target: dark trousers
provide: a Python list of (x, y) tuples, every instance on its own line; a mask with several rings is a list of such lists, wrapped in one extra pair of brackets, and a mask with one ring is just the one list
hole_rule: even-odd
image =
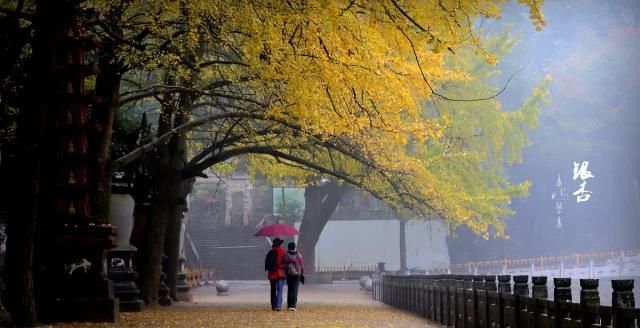
[(298, 277), (288, 277), (287, 280), (287, 307), (290, 308), (296, 308), (297, 303), (298, 287), (300, 282), (300, 278)]

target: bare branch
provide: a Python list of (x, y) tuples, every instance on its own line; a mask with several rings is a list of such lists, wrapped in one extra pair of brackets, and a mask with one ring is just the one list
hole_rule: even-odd
[(495, 98), (504, 92), (508, 86), (514, 76), (523, 70), (520, 70), (512, 74), (502, 89), (497, 93), (487, 97), (481, 98), (473, 98), (469, 99), (453, 98), (448, 97), (439, 93), (434, 90), (427, 78), (422, 67), (419, 57), (417, 54), (414, 44), (412, 40), (400, 26), (396, 25), (398, 29), (404, 36), (409, 43), (411, 47), (416, 63), (417, 64), (423, 80), (433, 95), (434, 95), (448, 101), (463, 102), (472, 102), (490, 100)]
[(216, 65), (237, 65), (246, 67), (250, 67), (247, 64), (239, 61), (223, 60), (210, 60), (212, 61), (207, 61), (202, 63), (197, 66), (200, 68)]

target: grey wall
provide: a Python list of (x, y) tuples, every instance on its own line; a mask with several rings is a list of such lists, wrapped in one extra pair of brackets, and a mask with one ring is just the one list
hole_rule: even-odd
[[(380, 262), (386, 262), (386, 270), (396, 270), (400, 269), (399, 258), (399, 222), (395, 220), (354, 220), (350, 221), (329, 221), (322, 233), (316, 247), (316, 265), (322, 267), (349, 266), (372, 266)], [(407, 262), (408, 268), (430, 269), (437, 265), (444, 265), (449, 264), (449, 256), (446, 243), (446, 231), (443, 225), (438, 220), (427, 222), (421, 222), (413, 221), (406, 224)]]

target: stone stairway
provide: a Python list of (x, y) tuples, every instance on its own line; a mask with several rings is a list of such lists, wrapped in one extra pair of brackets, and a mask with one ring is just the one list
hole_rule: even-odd
[(264, 270), (264, 261), (265, 255), (270, 248), (269, 244), (264, 237), (254, 237), (255, 227), (246, 227), (211, 225), (195, 225), (188, 227), (187, 231), (200, 257), (202, 268), (215, 269), (216, 273), (216, 279), (235, 280), (255, 280), (266, 279), (266, 274)]

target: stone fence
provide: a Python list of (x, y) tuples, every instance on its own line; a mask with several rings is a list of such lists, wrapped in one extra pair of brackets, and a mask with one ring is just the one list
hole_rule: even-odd
[(497, 275), (497, 284), (495, 275), (480, 276), (462, 275), (415, 275), (405, 276), (384, 275), (373, 279), (373, 298), (394, 307), (412, 312), (450, 327), (480, 328), (491, 327), (536, 327), (573, 328), (590, 327), (637, 328), (640, 323), (640, 309), (636, 308), (633, 290), (634, 280), (612, 280), (612, 306), (600, 305), (599, 279), (580, 279), (581, 290), (579, 303), (572, 303), (571, 278), (553, 278), (553, 296), (548, 297), (547, 276), (535, 276), (531, 278), (533, 285), (530, 292), (528, 275), (513, 276), (513, 289), (510, 275)]
[(579, 253), (568, 255), (513, 259), (497, 259), (484, 261), (437, 265), (430, 273), (435, 274), (442, 273), (484, 275), (490, 274), (543, 276), (554, 277), (590, 278), (609, 277), (627, 277), (640, 275), (640, 249), (623, 250), (594, 253)]
[(317, 267), (316, 270), (317, 273), (331, 273), (334, 280), (356, 280), (365, 275), (372, 275), (376, 273), (377, 267), (375, 266), (337, 266), (333, 267)]

